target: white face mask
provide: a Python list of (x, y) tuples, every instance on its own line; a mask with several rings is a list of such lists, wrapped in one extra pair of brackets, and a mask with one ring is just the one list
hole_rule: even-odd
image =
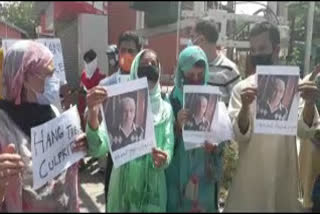
[(85, 70), (88, 78), (90, 79), (93, 75), (97, 68), (97, 63), (98, 65), (97, 60), (97, 58), (94, 59), (94, 60), (87, 64), (86, 62), (85, 65)]

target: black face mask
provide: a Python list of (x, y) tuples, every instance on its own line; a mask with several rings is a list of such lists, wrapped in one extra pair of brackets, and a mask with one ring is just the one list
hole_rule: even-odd
[(261, 65), (273, 65), (272, 56), (272, 54), (262, 54), (253, 56), (251, 54), (251, 61), (254, 66)]
[(159, 68), (156, 66), (150, 65), (146, 65), (148, 66), (139, 66), (137, 75), (138, 75), (139, 78), (146, 77), (147, 77), (148, 81), (151, 81), (156, 83), (158, 81), (159, 77)]
[(195, 81), (187, 79), (185, 79), (184, 82), (185, 85), (203, 85), (204, 83), (205, 82), (201, 80), (199, 81)]

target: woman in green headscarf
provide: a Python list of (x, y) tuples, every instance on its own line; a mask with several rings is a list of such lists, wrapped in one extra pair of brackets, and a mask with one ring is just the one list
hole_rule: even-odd
[(171, 104), (176, 118), (175, 131), (176, 133), (174, 155), (172, 161), (169, 167), (166, 171), (166, 175), (168, 194), (168, 212), (214, 212), (218, 211), (217, 205), (218, 189), (218, 185), (222, 172), (222, 148), (215, 146), (208, 141), (204, 143), (204, 148), (198, 148), (186, 151), (185, 150), (182, 134), (182, 128), (187, 119), (190, 115), (187, 109), (182, 109), (183, 99), (183, 85), (206, 85), (208, 78), (208, 65), (206, 56), (202, 49), (197, 46), (189, 46), (180, 53), (175, 81), (175, 86), (169, 98)]
[[(138, 78), (147, 77), (148, 81), (149, 93), (152, 109), (156, 141), (157, 148), (154, 148), (152, 153), (141, 157), (112, 170), (109, 186), (107, 212), (166, 212), (167, 192), (164, 169), (167, 168), (171, 160), (174, 144), (174, 132), (173, 128), (174, 118), (171, 105), (161, 99), (160, 80), (160, 64), (154, 51), (148, 49), (142, 51), (136, 56), (131, 68), (130, 79), (133, 80)], [(98, 114), (95, 114), (94, 109), (106, 99), (107, 95), (106, 91), (98, 86), (94, 89), (96, 93), (93, 91), (89, 92), (88, 99), (88, 107), (92, 112), (91, 114), (96, 116), (93, 118), (89, 115), (87, 129), (87, 136), (89, 144), (89, 155), (96, 156), (105, 155), (108, 149), (107, 143), (109, 139), (102, 124), (97, 128), (98, 120)]]

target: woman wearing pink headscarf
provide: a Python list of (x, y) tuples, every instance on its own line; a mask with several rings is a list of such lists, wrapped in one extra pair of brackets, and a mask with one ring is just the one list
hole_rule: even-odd
[[(32, 162), (30, 136), (31, 128), (46, 122), (59, 115), (49, 103), (45, 103), (43, 98), (46, 79), (52, 76), (54, 72), (53, 59), (52, 53), (42, 44), (31, 41), (21, 41), (14, 44), (8, 51), (5, 57), (3, 67), (3, 92), (4, 100), (0, 100), (0, 208), (0, 212), (75, 212), (79, 211), (78, 200), (78, 173), (76, 164), (72, 166), (49, 182), (41, 188), (37, 190), (32, 190)], [(85, 135), (80, 135), (76, 141), (74, 151), (86, 149), (86, 144)]]

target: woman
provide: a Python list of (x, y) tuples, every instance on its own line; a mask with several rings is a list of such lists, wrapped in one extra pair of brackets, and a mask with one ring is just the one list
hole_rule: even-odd
[[(173, 113), (170, 105), (162, 100), (160, 86), (160, 65), (156, 54), (151, 50), (143, 50), (138, 54), (133, 62), (131, 69), (130, 79), (133, 80), (138, 78), (147, 77), (148, 81), (149, 93), (152, 109), (156, 141), (157, 148), (153, 149), (152, 154), (145, 155), (121, 166), (117, 169), (113, 168), (110, 180), (107, 212), (166, 212), (167, 195), (164, 170), (169, 164), (171, 160), (174, 140), (173, 129)], [(98, 105), (102, 103), (107, 97), (107, 93), (102, 87), (97, 87), (89, 92), (88, 97), (88, 105), (89, 111), (87, 129), (87, 134), (89, 142), (89, 154), (96, 157), (104, 155), (108, 152), (108, 144), (109, 139), (103, 125), (99, 125), (99, 114)]]
[[(0, 134), (0, 200), (2, 212), (72, 212), (79, 211), (78, 204), (77, 177), (77, 165), (71, 167), (50, 181), (44, 186), (37, 190), (32, 189), (32, 161), (30, 137), (31, 128), (44, 123), (56, 117), (55, 111), (49, 103), (44, 103), (38, 100), (42, 100), (45, 86), (45, 80), (53, 75), (54, 70), (52, 53), (44, 45), (31, 41), (21, 41), (14, 44), (8, 51), (4, 59), (3, 72), (3, 84), (4, 100), (0, 101), (0, 121), (1, 125)], [(75, 145), (74, 151), (85, 149), (84, 135), (80, 135)]]
[(222, 148), (215, 146), (209, 142), (205, 142), (204, 147), (185, 151), (185, 147), (182, 136), (182, 127), (191, 115), (188, 110), (182, 109), (183, 101), (183, 85), (187, 84), (198, 85), (206, 85), (208, 78), (208, 65), (206, 56), (202, 49), (197, 46), (189, 46), (180, 53), (174, 88), (169, 98), (177, 121), (175, 125), (176, 134), (174, 155), (171, 164), (166, 172), (168, 195), (168, 212), (217, 212), (218, 188), (218, 181), (221, 175), (222, 166), (221, 162), (222, 152)]

